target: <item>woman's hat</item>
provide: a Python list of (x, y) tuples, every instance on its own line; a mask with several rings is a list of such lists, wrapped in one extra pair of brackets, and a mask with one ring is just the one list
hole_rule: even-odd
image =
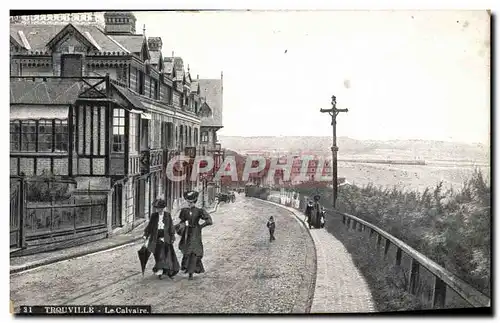
[(196, 202), (198, 197), (198, 192), (194, 191), (186, 191), (183, 196), (186, 201), (191, 202)]
[(313, 201), (308, 201), (308, 205), (311, 206), (313, 205)]
[(167, 206), (165, 201), (162, 199), (158, 199), (153, 202), (153, 207), (158, 208), (165, 208)]
[(314, 201), (319, 201), (320, 200), (320, 196), (319, 195), (315, 195), (314, 197)]

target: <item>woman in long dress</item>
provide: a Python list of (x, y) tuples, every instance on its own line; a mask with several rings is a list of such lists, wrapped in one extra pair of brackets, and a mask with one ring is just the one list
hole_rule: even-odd
[[(153, 206), (155, 210), (152, 214), (149, 222), (144, 232), (144, 239), (149, 239), (147, 246), (148, 250), (154, 255), (155, 261), (155, 265), (153, 268), (153, 272), (161, 279), (165, 276), (172, 278), (179, 272), (180, 268), (173, 245), (175, 238), (175, 232), (171, 214), (164, 211), (166, 204), (164, 200), (159, 199), (154, 202)], [(161, 213), (163, 217), (159, 217)]]
[(308, 201), (308, 204), (306, 206), (305, 213), (306, 219), (305, 219), (307, 224), (308, 224), (310, 230), (311, 228), (311, 218), (313, 210), (314, 205), (312, 201)]
[[(213, 224), (212, 218), (205, 209), (195, 207), (198, 197), (198, 193), (194, 191), (189, 191), (184, 193), (184, 199), (188, 202), (189, 206), (180, 210), (179, 218), (181, 222), (176, 227), (176, 231), (181, 237), (179, 244), (179, 248), (183, 255), (181, 263), (181, 270), (189, 274), (189, 280), (193, 280), (193, 274), (195, 273), (199, 274), (205, 272), (202, 260), (204, 253), (202, 238), (202, 229), (205, 227)], [(204, 221), (204, 223), (200, 223), (200, 219)]]
[(311, 220), (310, 222), (312, 227), (315, 228), (320, 228), (321, 214), (321, 205), (319, 204), (320, 198), (320, 196), (319, 195), (315, 195), (313, 199), (314, 199), (313, 210), (312, 208), (311, 216)]

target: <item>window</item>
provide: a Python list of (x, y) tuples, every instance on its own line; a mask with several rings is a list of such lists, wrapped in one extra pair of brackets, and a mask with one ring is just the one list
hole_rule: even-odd
[(183, 148), (184, 146), (184, 127), (182, 124), (179, 129), (180, 136), (179, 134), (180, 147)]
[(35, 152), (36, 150), (36, 140), (37, 136), (36, 131), (36, 121), (32, 121), (30, 120), (28, 121), (22, 121), (21, 126), (21, 150), (24, 151), (30, 151)]
[(52, 131), (53, 133), (52, 121), (46, 120), (42, 120), (38, 121), (38, 151), (41, 152), (51, 152), (52, 150)]
[(156, 80), (152, 80), (153, 82), (153, 98), (157, 100), (159, 99), (158, 82)]
[(194, 145), (197, 146), (198, 144), (198, 130), (196, 127), (194, 130)]
[(82, 56), (80, 55), (68, 54), (70, 55), (63, 55), (61, 61), (61, 76), (66, 77), (81, 77), (82, 75)]
[(118, 81), (123, 82), (121, 83), (127, 84), (128, 74), (128, 69), (127, 67), (117, 68), (117, 77)]
[(144, 90), (144, 81), (145, 83), (144, 73), (138, 69), (136, 69), (136, 92), (137, 92), (144, 95), (145, 91)]
[(125, 110), (117, 108), (113, 110), (113, 144), (112, 149), (113, 147), (113, 152), (124, 152), (124, 141), (125, 119)]
[(166, 86), (164, 86), (164, 97), (162, 98), (166, 104), (171, 104), (172, 102), (172, 91), (170, 87)]
[(18, 121), (14, 121), (10, 123), (10, 150), (13, 151), (19, 151), (20, 149), (20, 122)]
[(208, 132), (204, 131), (203, 133), (202, 131), (201, 138), (201, 142), (206, 143), (208, 142)]
[(69, 133), (68, 129), (67, 120), (55, 120), (49, 119), (36, 121), (35, 120), (11, 121), (10, 126), (10, 135), (11, 151), (42, 152), (67, 152), (68, 150)]
[(194, 104), (195, 106), (195, 113), (198, 114), (198, 103), (196, 100)]
[(174, 133), (174, 127), (173, 123), (169, 122), (167, 125), (168, 143), (169, 147), (173, 147), (174, 141), (174, 137), (173, 139)]
[(140, 141), (140, 135), (139, 130), (138, 119), (139, 115), (131, 113), (130, 115), (129, 113), (130, 119), (130, 125), (129, 129), (130, 133), (130, 151), (133, 152), (138, 152), (140, 144), (139, 139)]
[(54, 151), (57, 152), (67, 152), (68, 150), (69, 133), (68, 129), (68, 125), (66, 120), (55, 120), (54, 123), (55, 127), (54, 128)]

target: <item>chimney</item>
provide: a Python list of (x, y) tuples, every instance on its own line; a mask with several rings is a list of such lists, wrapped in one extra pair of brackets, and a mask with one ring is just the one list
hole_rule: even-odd
[(136, 30), (135, 27), (136, 19), (132, 12), (104, 12), (105, 26), (105, 34), (115, 34), (128, 35), (135, 34)]

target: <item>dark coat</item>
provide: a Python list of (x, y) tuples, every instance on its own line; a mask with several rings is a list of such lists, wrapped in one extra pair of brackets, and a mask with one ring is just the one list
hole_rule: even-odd
[[(156, 247), (158, 236), (158, 220), (159, 216), (158, 212), (154, 212), (151, 216), (150, 220), (144, 231), (144, 235), (149, 239), (147, 247), (150, 252), (154, 253)], [(163, 212), (164, 234), (164, 239), (165, 243), (169, 244), (173, 244), (175, 240), (175, 234), (173, 222), (170, 213), (166, 212)]]
[[(177, 233), (181, 235), (181, 239), (179, 243), (179, 248), (183, 254), (188, 255), (192, 253), (199, 257), (203, 257), (204, 253), (202, 239), (202, 227), (214, 224), (211, 217), (203, 208), (192, 207), (194, 208), (183, 208), (180, 213), (179, 218), (181, 222), (178, 226)], [(203, 224), (198, 223), (200, 220), (204, 220)]]
[(275, 230), (275, 225), (276, 225), (274, 221), (273, 222), (269, 221), (267, 223), (267, 227), (268, 227), (270, 231), (274, 232)]
[(306, 205), (305, 214), (307, 216), (311, 216), (314, 206)]

